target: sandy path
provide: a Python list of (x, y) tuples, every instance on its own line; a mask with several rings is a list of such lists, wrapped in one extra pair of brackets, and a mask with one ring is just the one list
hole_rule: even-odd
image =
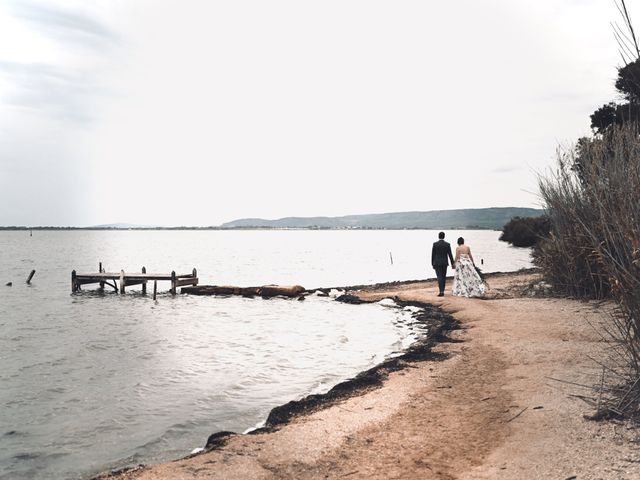
[(594, 412), (578, 395), (590, 395), (591, 391), (552, 380), (548, 377), (595, 385), (600, 371), (588, 357), (606, 346), (587, 322), (598, 323), (603, 316), (593, 304), (561, 299), (523, 298), (502, 298), (513, 284), (531, 279), (522, 275), (506, 275), (491, 279), (493, 300), (438, 298), (433, 283), (428, 282), (358, 293), (373, 300), (390, 296), (439, 305), (462, 322), (462, 329), (452, 333), (452, 338), (463, 342), (440, 344), (437, 349), (450, 355), (444, 362), (417, 362), (404, 370), (391, 373), (383, 386), (295, 420), (273, 433), (232, 437), (221, 449), (187, 459), (150, 467), (122, 475), (126, 479), (314, 479), (318, 478), (441, 479), (498, 479), (573, 478), (640, 479), (640, 466), (635, 431), (618, 424), (587, 421), (581, 415)]

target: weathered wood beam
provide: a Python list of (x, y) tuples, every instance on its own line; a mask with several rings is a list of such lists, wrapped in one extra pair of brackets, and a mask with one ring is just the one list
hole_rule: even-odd
[(188, 277), (190, 278), (180, 278), (176, 280), (176, 287), (186, 286), (187, 285), (194, 286), (198, 284), (198, 278)]

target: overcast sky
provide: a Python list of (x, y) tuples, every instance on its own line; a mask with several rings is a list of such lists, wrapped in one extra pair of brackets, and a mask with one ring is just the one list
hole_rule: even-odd
[(619, 19), (613, 0), (356, 1), (206, 0), (0, 0), (0, 225), (89, 225), (122, 222), (152, 225), (215, 225), (244, 216), (268, 218), (503, 206), (538, 206), (536, 174), (553, 165), (556, 147), (589, 133), (589, 113), (616, 96), (612, 85), (620, 62), (610, 23)]

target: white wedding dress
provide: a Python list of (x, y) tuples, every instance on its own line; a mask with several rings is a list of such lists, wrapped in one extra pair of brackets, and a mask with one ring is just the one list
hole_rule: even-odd
[(486, 288), (477, 271), (471, 259), (468, 254), (460, 254), (459, 260), (455, 263), (455, 269), (452, 294), (455, 296), (472, 297), (476, 297), (484, 295)]

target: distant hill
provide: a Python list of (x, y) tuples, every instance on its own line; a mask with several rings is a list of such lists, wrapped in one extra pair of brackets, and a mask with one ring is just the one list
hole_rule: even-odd
[(0, 230), (144, 230), (208, 230), (231, 229), (271, 228), (316, 229), (493, 229), (500, 230), (512, 217), (533, 217), (543, 215), (543, 210), (530, 208), (503, 207), (495, 208), (445, 210), (414, 212), (401, 212), (378, 214), (352, 215), (337, 217), (288, 217), (275, 220), (268, 220), (256, 218), (240, 219), (225, 223), (219, 226), (175, 226), (167, 227), (122, 223), (103, 224), (86, 227), (36, 226), (0, 226)]
[(329, 229), (494, 229), (499, 230), (514, 216), (531, 217), (542, 215), (543, 211), (539, 209), (510, 207), (501, 208), (492, 208), (402, 212), (378, 214), (353, 215), (337, 217), (288, 217), (275, 220), (268, 220), (256, 218), (240, 219), (222, 224), (220, 228), (230, 229), (247, 228), (306, 228)]

